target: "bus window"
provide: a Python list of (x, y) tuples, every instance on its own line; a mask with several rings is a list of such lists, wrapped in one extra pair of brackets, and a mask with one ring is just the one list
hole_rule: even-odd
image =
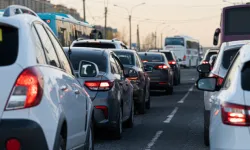
[(165, 46), (170, 45), (176, 45), (185, 46), (184, 43), (184, 39), (182, 38), (166, 38), (165, 45)]

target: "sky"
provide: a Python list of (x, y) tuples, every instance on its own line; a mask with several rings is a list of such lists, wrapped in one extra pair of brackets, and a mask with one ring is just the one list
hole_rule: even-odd
[[(91, 24), (100, 25), (104, 25), (104, 7), (107, 6), (108, 8), (108, 14), (107, 25), (117, 29), (125, 34), (129, 39), (129, 28), (128, 13), (126, 9), (130, 10), (134, 6), (145, 2), (145, 4), (137, 7), (133, 9), (132, 14), (132, 42), (136, 42), (136, 30), (138, 23), (140, 30), (140, 38), (142, 43), (147, 35), (155, 31), (159, 40), (162, 33), (163, 38), (167, 36), (180, 35), (185, 35), (190, 36), (200, 41), (201, 45), (206, 46), (212, 46), (212, 42), (213, 36), (215, 29), (219, 27), (220, 19), (221, 9), (226, 6), (233, 5), (230, 3), (237, 2), (247, 2), (244, 0), (229, 0), (229, 2), (223, 2), (223, 0), (86, 0), (86, 15), (87, 21)], [(63, 4), (69, 7), (75, 8), (79, 11), (82, 17), (83, 13), (83, 0), (51, 0), (52, 3), (59, 4)], [(116, 8), (114, 5), (121, 6)]]

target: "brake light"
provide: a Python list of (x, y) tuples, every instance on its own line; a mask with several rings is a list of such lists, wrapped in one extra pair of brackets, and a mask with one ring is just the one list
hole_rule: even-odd
[(209, 62), (205, 60), (201, 63), (204, 64), (209, 64)]
[(221, 86), (224, 80), (223, 78), (219, 76), (214, 74), (210, 74), (209, 77), (213, 77), (217, 78), (217, 86)]
[(8, 101), (6, 105), (5, 110), (11, 110), (28, 108), (36, 106), (40, 103), (42, 98), (43, 92), (43, 80), (42, 75), (39, 69), (37, 68), (32, 67), (25, 69), (18, 77), (14, 86), (12, 92)]
[(85, 86), (91, 90), (95, 91), (100, 90), (100, 91), (105, 90), (103, 91), (110, 90), (113, 86), (113, 82), (109, 81), (86, 81), (84, 84)]
[(169, 61), (169, 63), (168, 61), (169, 65), (173, 65), (176, 64), (176, 61)]
[(6, 150), (21, 150), (21, 143), (16, 139), (9, 139), (6, 143)]
[(229, 103), (223, 103), (221, 106), (221, 110), (222, 120), (224, 124), (238, 126), (250, 126), (250, 116), (248, 114), (249, 109), (250, 111), (250, 107), (242, 105), (235, 104)]
[(126, 79), (131, 80), (133, 81), (138, 80), (138, 77), (130, 77)]
[(183, 56), (183, 61), (186, 61), (186, 55)]
[(143, 63), (149, 62), (146, 60), (142, 60)]
[(163, 65), (157, 65), (153, 68), (158, 69), (166, 69), (170, 68), (166, 65), (162, 64)]

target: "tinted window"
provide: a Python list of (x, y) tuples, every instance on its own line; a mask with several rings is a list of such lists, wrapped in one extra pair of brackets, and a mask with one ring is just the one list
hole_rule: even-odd
[(184, 39), (182, 38), (166, 38), (165, 42), (165, 46), (170, 45), (177, 45), (184, 46)]
[(123, 65), (135, 65), (134, 55), (132, 53), (128, 53), (124, 52), (114, 51), (114, 52), (118, 57)]
[(165, 55), (168, 61), (173, 61), (174, 59), (171, 52), (163, 52)]
[(66, 57), (64, 52), (61, 46), (58, 42), (54, 36), (51, 32), (52, 31), (48, 30), (47, 31), (50, 37), (57, 52), (59, 59), (62, 69), (64, 69), (67, 73), (72, 75), (73, 74), (69, 63), (67, 57)]
[(249, 62), (245, 64), (242, 71), (241, 78), (242, 82), (241, 80), (242, 88), (244, 90), (250, 91), (250, 83), (249, 85), (250, 81), (250, 77), (249, 79), (250, 75), (250, 62)]
[(76, 43), (72, 46), (75, 47), (87, 47), (98, 48), (111, 49), (115, 49), (116, 48), (114, 44), (110, 43), (103, 43), (97, 42), (99, 43)]
[(119, 72), (115, 61), (112, 55), (110, 55), (111, 71), (113, 73), (119, 74)]
[(79, 64), (81, 60), (85, 60), (87, 61), (94, 62), (98, 67), (99, 71), (106, 72), (107, 68), (107, 60), (103, 55), (99, 54), (89, 53), (89, 54), (81, 52), (72, 52), (72, 54), (70, 56), (70, 60), (72, 63), (74, 70), (79, 70)]
[(47, 34), (44, 28), (41, 24), (35, 24), (35, 26), (39, 35), (42, 40), (42, 41), (44, 48), (45, 53), (47, 57), (46, 58), (48, 59), (48, 63), (53, 66), (58, 67), (59, 67), (59, 61), (56, 54), (55, 50), (51, 41), (50, 40), (50, 39)]
[(18, 53), (18, 41), (19, 43), (18, 36), (18, 29), (12, 27), (2, 26), (0, 24), (0, 66), (4, 66), (13, 64), (16, 61)]
[(217, 52), (209, 52), (207, 55), (205, 60), (208, 61), (209, 61), (211, 56), (217, 54)]
[(41, 42), (41, 40), (40, 40), (35, 28), (34, 27), (33, 25), (32, 30), (34, 36), (34, 40), (33, 41), (35, 45), (36, 55), (36, 57), (37, 63), (42, 64), (46, 64), (46, 60), (43, 48)]
[(249, 7), (245, 7), (247, 8), (235, 8), (227, 9), (225, 12), (225, 35), (243, 35), (250, 34), (250, 27), (249, 29), (250, 24), (250, 20), (245, 18), (248, 18), (250, 15), (250, 11)]
[(236, 49), (228, 50), (224, 52), (222, 62), (223, 67), (226, 69), (228, 69), (231, 63), (231, 61), (232, 61), (236, 54), (239, 50), (239, 48)]
[(143, 54), (139, 54), (139, 55), (141, 59), (141, 60), (149, 62), (164, 62), (164, 59), (162, 55), (156, 54), (149, 54), (145, 55), (145, 53)]

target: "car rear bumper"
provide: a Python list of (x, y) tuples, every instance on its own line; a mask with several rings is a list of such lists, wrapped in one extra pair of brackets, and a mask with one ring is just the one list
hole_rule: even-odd
[(20, 141), (22, 149), (27, 150), (48, 150), (48, 146), (46, 141), (45, 136), (42, 129), (39, 124), (38, 124), (35, 122), (30, 120), (20, 119), (2, 119), (0, 122), (0, 149), (2, 150), (6, 150), (5, 145), (8, 139), (16, 139)]
[(150, 89), (153, 90), (164, 90), (169, 87), (170, 87), (169, 83), (165, 81), (159, 81), (157, 82), (150, 82)]

